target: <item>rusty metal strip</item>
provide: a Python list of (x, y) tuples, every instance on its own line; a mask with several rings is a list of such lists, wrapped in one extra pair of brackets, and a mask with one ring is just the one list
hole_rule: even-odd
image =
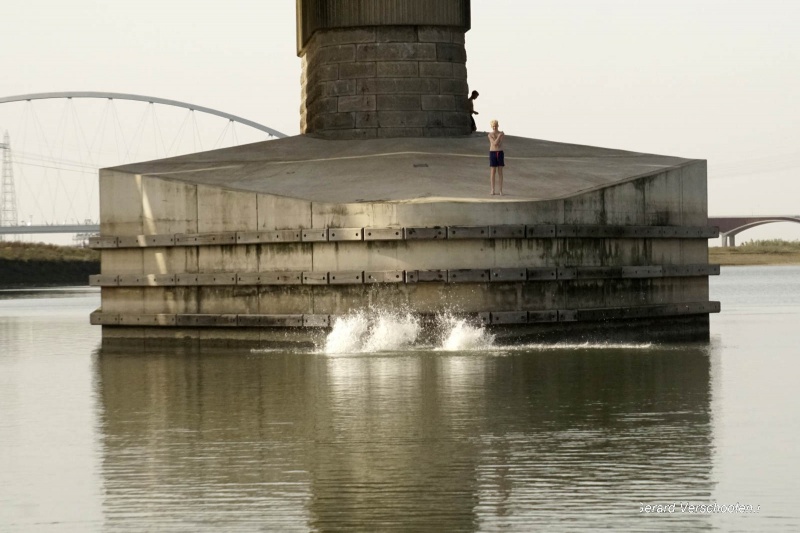
[(404, 230), (404, 236), (405, 240), (443, 240), (447, 238), (447, 229), (444, 227), (406, 227)]
[[(475, 317), (482, 325), (515, 325), (550, 322), (598, 321), (697, 315), (720, 312), (720, 303), (716, 301), (637, 306), (581, 309), (561, 309), (526, 311), (500, 311), (471, 313), (467, 316)], [(326, 328), (331, 326), (332, 315), (316, 314), (267, 315), (233, 314), (131, 314), (107, 313), (97, 310), (90, 315), (90, 322), (95, 325), (187, 327), (294, 327)]]
[(487, 226), (447, 226), (447, 239), (485, 239), (490, 238), (490, 228)]
[(406, 240), (488, 239), (539, 239), (562, 238), (660, 238), (705, 239), (720, 236), (718, 227), (670, 226), (535, 224), (531, 225), (462, 226), (410, 227), (317, 228), (186, 234), (174, 234), (90, 237), (89, 247), (95, 249), (135, 248), (150, 247), (264, 244), (312, 242)]
[(363, 237), (365, 241), (404, 240), (404, 228), (400, 227), (389, 228), (365, 227), (363, 230)]
[(332, 242), (343, 241), (362, 241), (364, 237), (364, 228), (328, 228), (328, 240)]
[(221, 232), (219, 233), (178, 234), (175, 235), (175, 246), (196, 246), (227, 245), (236, 244), (236, 232)]
[(143, 274), (93, 275), (88, 278), (91, 286), (112, 287), (227, 286), (232, 285), (248, 286), (273, 285), (336, 285), (398, 283), (412, 284), (422, 282), (465, 283), (480, 283), (489, 282), (500, 283), (604, 279), (615, 280), (638, 278), (684, 277), (719, 275), (719, 265), (678, 265), (557, 267), (478, 269), (422, 270), (302, 272), (296, 271), (227, 272), (167, 274)]
[(119, 314), (118, 325), (133, 326), (176, 326), (176, 314)]

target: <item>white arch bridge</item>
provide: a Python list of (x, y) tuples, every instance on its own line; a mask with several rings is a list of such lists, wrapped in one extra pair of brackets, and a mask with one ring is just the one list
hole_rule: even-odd
[(708, 221), (709, 225), (718, 227), (720, 232), (721, 246), (735, 246), (736, 242), (735, 237), (740, 233), (749, 229), (760, 226), (765, 224), (783, 222), (791, 222), (800, 223), (800, 215), (796, 216), (786, 215), (775, 215), (771, 216), (753, 216), (745, 217), (741, 216), (719, 217), (709, 217)]
[[(142, 136), (147, 122), (151, 121), (154, 129), (161, 126), (154, 108), (155, 104), (187, 110), (185, 116), (169, 148), (179, 144), (183, 137), (191, 134), (195, 152), (197, 148), (195, 141), (201, 135), (195, 113), (225, 120), (225, 128), (219, 136), (217, 143), (227, 134), (233, 138), (235, 144), (239, 144), (235, 128), (237, 124), (268, 138), (284, 138), (286, 134), (262, 124), (224, 111), (181, 101), (137, 94), (91, 91), (67, 91), (26, 94), (0, 97), (0, 105), (41, 100), (62, 100), (66, 102), (57, 122), (57, 128), (62, 136), (68, 122), (76, 123), (78, 119), (74, 108), (65, 108), (74, 99), (95, 99), (106, 100), (108, 105), (116, 101), (141, 102), (147, 105), (139, 121), (138, 130)], [(20, 221), (17, 207), (17, 189), (14, 179), (14, 166), (29, 165), (50, 171), (79, 172), (85, 175), (95, 175), (100, 165), (89, 156), (78, 161), (67, 161), (58, 157), (57, 150), (58, 140), (44, 143), (46, 154), (36, 154), (12, 149), (12, 143), (7, 132), (0, 144), (2, 155), (2, 180), (0, 184), (0, 235), (43, 234), (65, 233), (70, 234), (95, 233), (99, 231), (99, 224), (89, 218), (73, 216), (72, 220), (59, 222), (54, 220), (37, 223)], [(120, 154), (130, 157), (133, 150), (133, 140), (125, 139), (122, 125), (116, 108), (106, 108), (102, 116), (103, 126), (95, 134), (94, 147), (97, 136), (109, 135), (110, 129), (117, 144), (118, 158), (101, 166), (113, 166), (127, 162)], [(47, 206), (38, 205), (46, 202), (70, 201), (68, 186), (55, 186), (50, 198), (36, 198), (48, 196), (34, 186), (30, 192), (44, 219)], [(48, 116), (43, 120), (35, 112), (26, 110), (26, 132), (33, 131), (42, 136)], [(163, 134), (159, 129), (153, 136), (161, 141), (163, 156), (157, 149), (155, 158), (179, 155), (179, 146), (174, 154), (167, 149)], [(77, 125), (75, 137), (82, 138), (85, 145), (89, 145), (86, 133), (81, 125)], [(97, 203), (97, 199), (92, 197), (91, 202)], [(200, 141), (200, 150), (205, 149)], [(27, 123), (34, 124), (28, 128)], [(61, 146), (62, 155), (65, 149)]]

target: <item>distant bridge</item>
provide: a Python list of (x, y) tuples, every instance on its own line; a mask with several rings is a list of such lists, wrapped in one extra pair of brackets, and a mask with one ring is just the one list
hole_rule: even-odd
[(743, 231), (766, 224), (780, 222), (791, 222), (800, 223), (800, 215), (795, 216), (787, 215), (778, 215), (774, 216), (759, 216), (741, 217), (737, 216), (727, 217), (709, 217), (708, 221), (710, 226), (714, 226), (719, 227), (721, 242), (722, 246), (735, 246), (735, 236)]
[(191, 111), (197, 111), (227, 119), (232, 122), (236, 122), (264, 132), (271, 136), (283, 139), (286, 135), (276, 130), (259, 123), (241, 117), (214, 109), (185, 102), (149, 96), (125, 93), (90, 91), (64, 91), (60, 92), (37, 93), (0, 97), (0, 104), (25, 101), (52, 99), (64, 99), (81, 98), (138, 101), (153, 104), (159, 104), (187, 109)]
[(89, 233), (99, 233), (100, 229), (99, 224), (64, 224), (62, 225), (28, 225), (6, 226), (0, 226), (0, 235), (44, 234), (66, 234)]
[[(0, 97), (0, 104), (46, 100), (100, 99), (112, 102), (116, 100), (141, 102), (150, 105), (141, 118), (136, 133), (142, 134), (148, 110), (163, 146), (164, 139), (151, 104), (187, 109), (193, 121), (195, 112), (228, 120), (218, 142), (222, 139), (229, 127), (236, 140), (232, 124), (240, 124), (264, 133), (273, 138), (286, 138), (284, 133), (254, 121), (215, 109), (190, 103), (151, 96), (126, 93), (91, 91), (65, 91), (60, 92), (34, 93)], [(46, 219), (39, 225), (25, 224), (18, 215), (17, 190), (14, 179), (10, 138), (7, 131), (0, 145), (2, 160), (0, 172), (0, 240), (6, 235), (71, 233), (83, 234), (99, 232), (99, 225), (90, 222), (70, 224), (48, 224)], [(42, 155), (22, 152), (14, 164), (35, 166), (60, 172), (63, 164), (63, 171), (89, 174), (88, 168), (111, 167), (124, 163), (119, 161), (97, 166), (90, 156), (85, 161), (81, 155), (74, 156), (78, 161), (59, 161), (52, 152)], [(62, 186), (60, 190), (56, 184), (56, 190), (37, 190), (37, 204), (55, 200), (54, 204), (69, 202), (71, 209), (73, 200), (70, 196), (70, 186)], [(97, 215), (87, 212), (85, 217), (72, 213), (67, 216), (53, 216), (52, 220), (91, 220)], [(116, 118), (116, 125), (121, 135), (123, 151), (127, 148), (127, 141), (121, 131), (122, 126), (115, 110), (110, 115)], [(90, 153), (98, 134), (87, 136), (93, 140), (90, 146), (84, 131), (80, 128), (82, 139)], [(192, 129), (185, 119), (172, 143), (175, 144), (182, 132)], [(201, 134), (195, 122), (192, 138)], [(112, 123), (112, 128), (116, 141), (117, 130)], [(41, 129), (41, 125), (36, 121), (36, 127)], [(72, 117), (67, 112), (63, 116)], [(35, 112), (29, 115), (35, 118)], [(77, 123), (77, 114), (74, 119)]]

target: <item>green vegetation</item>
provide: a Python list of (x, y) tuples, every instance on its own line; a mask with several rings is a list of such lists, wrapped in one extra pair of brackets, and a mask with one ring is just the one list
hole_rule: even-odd
[(86, 248), (71, 246), (61, 246), (38, 243), (6, 242), (0, 242), (0, 259), (20, 261), (99, 261), (100, 257), (99, 252)]
[(779, 239), (748, 241), (734, 247), (717, 247), (709, 248), (709, 262), (724, 265), (751, 265), (800, 264), (800, 241), (787, 241)]
[(800, 252), (800, 240), (788, 241), (777, 239), (748, 241), (731, 249), (735, 253), (791, 253)]
[(67, 285), (87, 285), (89, 275), (100, 273), (100, 257), (99, 252), (85, 248), (70, 246), (60, 246), (37, 243), (0, 242), (0, 287), (20, 286)]

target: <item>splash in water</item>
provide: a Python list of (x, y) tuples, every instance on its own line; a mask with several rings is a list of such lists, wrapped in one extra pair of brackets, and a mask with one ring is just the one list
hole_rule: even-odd
[(494, 346), (495, 336), (489, 333), (483, 328), (470, 324), (467, 319), (453, 317), (449, 315), (444, 315), (438, 318), (440, 329), (443, 332), (440, 350), (445, 351), (473, 351), (490, 349)]
[[(424, 348), (431, 349), (429, 340), (427, 347), (422, 343), (423, 329), (419, 316), (409, 312), (401, 312), (382, 310), (361, 311), (336, 319), (322, 349), (325, 354), (371, 353)], [(487, 332), (481, 327), (470, 324), (468, 320), (456, 318), (449, 315), (442, 315), (436, 317), (435, 331), (439, 332), (437, 349), (445, 351), (467, 351), (484, 350), (493, 347), (495, 337)]]
[(414, 344), (419, 336), (421, 329), (419, 319), (410, 313), (399, 313), (388, 311), (375, 311), (369, 312), (361, 311), (335, 320), (331, 331), (326, 340), (323, 351), (328, 354), (357, 353), (365, 353), (402, 350)]

